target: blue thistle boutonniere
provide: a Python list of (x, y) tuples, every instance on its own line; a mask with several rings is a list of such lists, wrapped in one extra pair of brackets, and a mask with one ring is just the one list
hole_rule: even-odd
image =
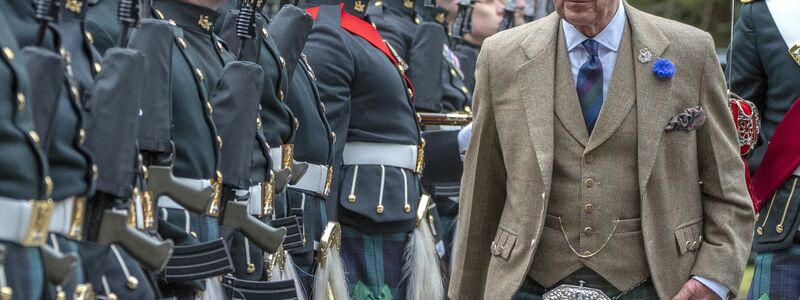
[(655, 76), (661, 79), (670, 78), (674, 77), (675, 71), (675, 66), (672, 62), (667, 59), (659, 58), (653, 65), (652, 69)]

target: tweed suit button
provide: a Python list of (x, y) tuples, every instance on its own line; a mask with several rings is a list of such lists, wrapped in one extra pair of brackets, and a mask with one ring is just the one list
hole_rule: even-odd
[(587, 164), (591, 164), (593, 160), (593, 156), (590, 154), (586, 154), (584, 157), (584, 162)]
[(586, 204), (584, 207), (585, 212), (588, 213), (592, 213), (594, 209), (593, 205), (591, 204)]
[(588, 236), (589, 236), (593, 235), (594, 231), (595, 230), (591, 227), (586, 227), (584, 230), (584, 234)]
[(586, 178), (585, 184), (587, 188), (592, 188), (594, 185), (594, 180), (592, 178), (588, 178), (587, 180)]

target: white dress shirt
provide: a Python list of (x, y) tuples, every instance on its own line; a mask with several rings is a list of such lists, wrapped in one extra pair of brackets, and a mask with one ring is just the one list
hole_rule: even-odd
[[(603, 69), (603, 98), (606, 98), (610, 84), (627, 20), (624, 5), (620, 3), (617, 11), (612, 19), (606, 27), (592, 39), (599, 43), (598, 53)], [(574, 81), (577, 82), (579, 70), (590, 58), (588, 53), (581, 43), (590, 38), (581, 33), (576, 27), (562, 19), (562, 23), (568, 55), (571, 65), (571, 69)], [(712, 290), (724, 300), (728, 299), (729, 289), (718, 282), (701, 276), (693, 276), (692, 278), (700, 282)]]

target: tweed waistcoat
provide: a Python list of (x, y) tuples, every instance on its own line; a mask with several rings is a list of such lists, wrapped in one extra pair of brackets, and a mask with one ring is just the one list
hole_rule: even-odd
[[(540, 246), (534, 257), (529, 276), (544, 286), (549, 287), (586, 265), (620, 290), (626, 291), (649, 276), (641, 228), (637, 157), (637, 109), (635, 105), (633, 57), (630, 29), (626, 26), (611, 82), (605, 82), (610, 86), (593, 133), (589, 136), (583, 118), (568, 60), (563, 31), (559, 29), (559, 43), (556, 59), (554, 139), (554, 159), (552, 189)], [(587, 258), (580, 257), (575, 252), (585, 256), (592, 255)]]

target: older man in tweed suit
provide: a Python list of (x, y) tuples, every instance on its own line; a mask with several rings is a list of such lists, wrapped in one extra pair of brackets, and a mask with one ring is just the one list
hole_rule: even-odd
[(725, 85), (710, 35), (692, 27), (643, 13), (620, 0), (555, 0), (557, 12), (538, 21), (496, 34), (485, 42), (478, 61), (474, 134), (468, 150), (462, 187), (457, 252), (449, 294), (453, 299), (550, 299), (557, 293), (595, 295), (625, 299), (725, 299), (737, 293), (749, 252), (754, 215), (744, 181), (744, 170), (726, 98)]

